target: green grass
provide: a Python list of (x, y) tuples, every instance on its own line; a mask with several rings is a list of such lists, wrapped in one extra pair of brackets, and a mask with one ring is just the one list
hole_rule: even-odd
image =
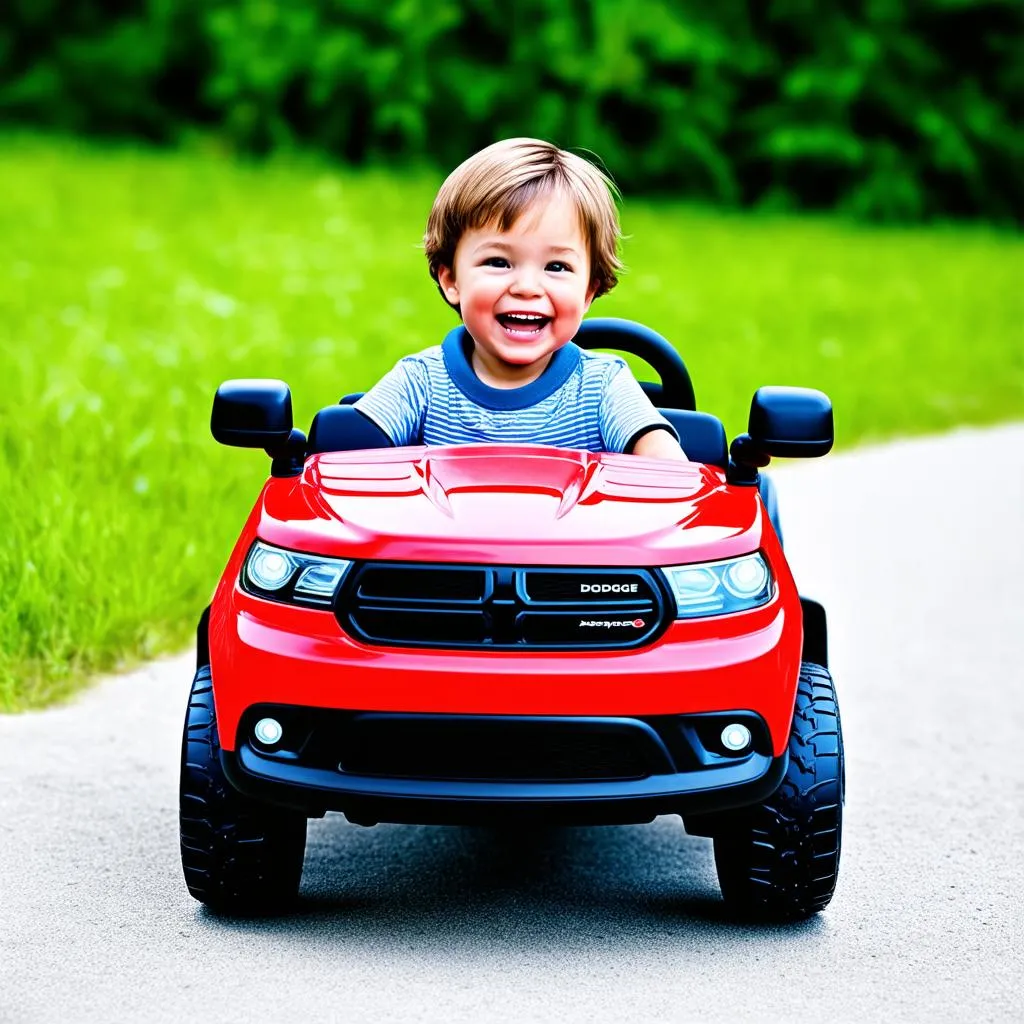
[[(418, 243), (437, 177), (343, 171), (312, 160), (280, 160), (256, 168), (206, 153), (178, 154), (102, 149), (65, 140), (0, 139), (0, 558), (0, 710), (41, 706), (74, 692), (90, 673), (185, 644), (269, 467), (262, 453), (223, 449), (208, 435), (210, 400), (219, 381), (236, 376), (278, 376), (291, 383), (298, 424), (346, 391), (366, 388), (402, 355), (437, 342), (454, 321), (428, 279)], [(872, 229), (827, 219), (741, 216), (626, 199), (627, 273), (618, 291), (594, 305), (594, 313), (640, 318), (676, 341), (692, 370), (700, 406), (722, 416), (731, 435), (743, 429), (750, 395), (763, 382), (822, 387), (835, 403), (838, 446), (1024, 415), (1024, 242), (981, 228)]]

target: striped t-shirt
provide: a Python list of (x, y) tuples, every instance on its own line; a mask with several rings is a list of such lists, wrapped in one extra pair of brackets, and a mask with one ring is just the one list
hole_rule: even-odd
[(379, 426), (395, 445), (447, 445), (486, 442), (527, 443), (593, 451), (629, 452), (640, 436), (661, 427), (676, 435), (668, 421), (658, 413), (620, 357), (586, 351), (571, 343), (556, 351), (541, 376), (531, 383), (515, 389), (495, 389), (479, 380), (471, 366), (472, 339), (462, 325), (448, 333), (442, 344), (403, 358), (372, 389), (356, 402), (355, 408)]

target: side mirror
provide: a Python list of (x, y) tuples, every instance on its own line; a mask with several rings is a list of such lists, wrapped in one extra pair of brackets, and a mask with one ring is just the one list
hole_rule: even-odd
[(283, 381), (270, 379), (234, 379), (223, 382), (215, 394), (211, 418), (211, 431), (216, 440), (224, 445), (251, 448), (277, 449), (286, 443), (291, 435), (293, 422), (290, 390)]
[(805, 458), (823, 456), (831, 450), (834, 440), (833, 412), (830, 399), (822, 392), (813, 389), (771, 386), (759, 388), (752, 398), (748, 422), (748, 433), (738, 436), (730, 447), (731, 463), (729, 477), (732, 483), (757, 484), (759, 467), (767, 466), (772, 456)]
[(817, 457), (825, 455), (831, 450), (834, 440), (833, 410), (830, 400), (823, 392), (811, 389), (790, 387), (762, 387), (753, 395), (748, 422), (748, 431), (752, 441), (769, 456), (792, 457)]

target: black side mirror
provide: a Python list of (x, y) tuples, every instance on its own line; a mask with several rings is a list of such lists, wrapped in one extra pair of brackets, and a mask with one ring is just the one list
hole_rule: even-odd
[(753, 441), (769, 456), (790, 457), (818, 457), (827, 454), (834, 444), (834, 429), (832, 405), (827, 395), (817, 390), (792, 387), (762, 387), (753, 395), (748, 422), (748, 431)]
[(736, 438), (730, 447), (731, 462), (729, 478), (732, 483), (757, 484), (759, 467), (767, 466), (772, 456), (805, 458), (823, 456), (831, 450), (834, 440), (834, 427), (831, 400), (822, 392), (813, 389), (771, 386), (758, 389), (751, 402), (747, 433)]
[(270, 379), (234, 379), (223, 382), (215, 394), (211, 418), (211, 431), (216, 440), (225, 445), (250, 448), (278, 449), (287, 442), (291, 434), (293, 422), (290, 389), (283, 381)]

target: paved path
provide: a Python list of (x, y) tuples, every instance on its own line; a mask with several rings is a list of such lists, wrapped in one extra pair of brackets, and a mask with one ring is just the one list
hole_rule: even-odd
[(800, 926), (761, 928), (732, 924), (722, 913), (708, 840), (685, 836), (677, 819), (663, 818), (648, 826), (503, 834), (489, 830), (396, 826), (361, 829), (334, 815), (311, 823), (300, 909), (293, 917), (259, 922), (218, 920), (189, 898), (177, 854), (176, 789), (180, 727), (191, 674), (190, 655), (105, 681), (69, 707), (0, 721), (0, 1022), (269, 1021), (638, 1021), (1019, 1021), (1024, 875), (1024, 424), (786, 465), (777, 472), (790, 557), (803, 591), (825, 601), (830, 617), (832, 665), (842, 705), (848, 757), (848, 797), (842, 868), (837, 894), (827, 912)]

